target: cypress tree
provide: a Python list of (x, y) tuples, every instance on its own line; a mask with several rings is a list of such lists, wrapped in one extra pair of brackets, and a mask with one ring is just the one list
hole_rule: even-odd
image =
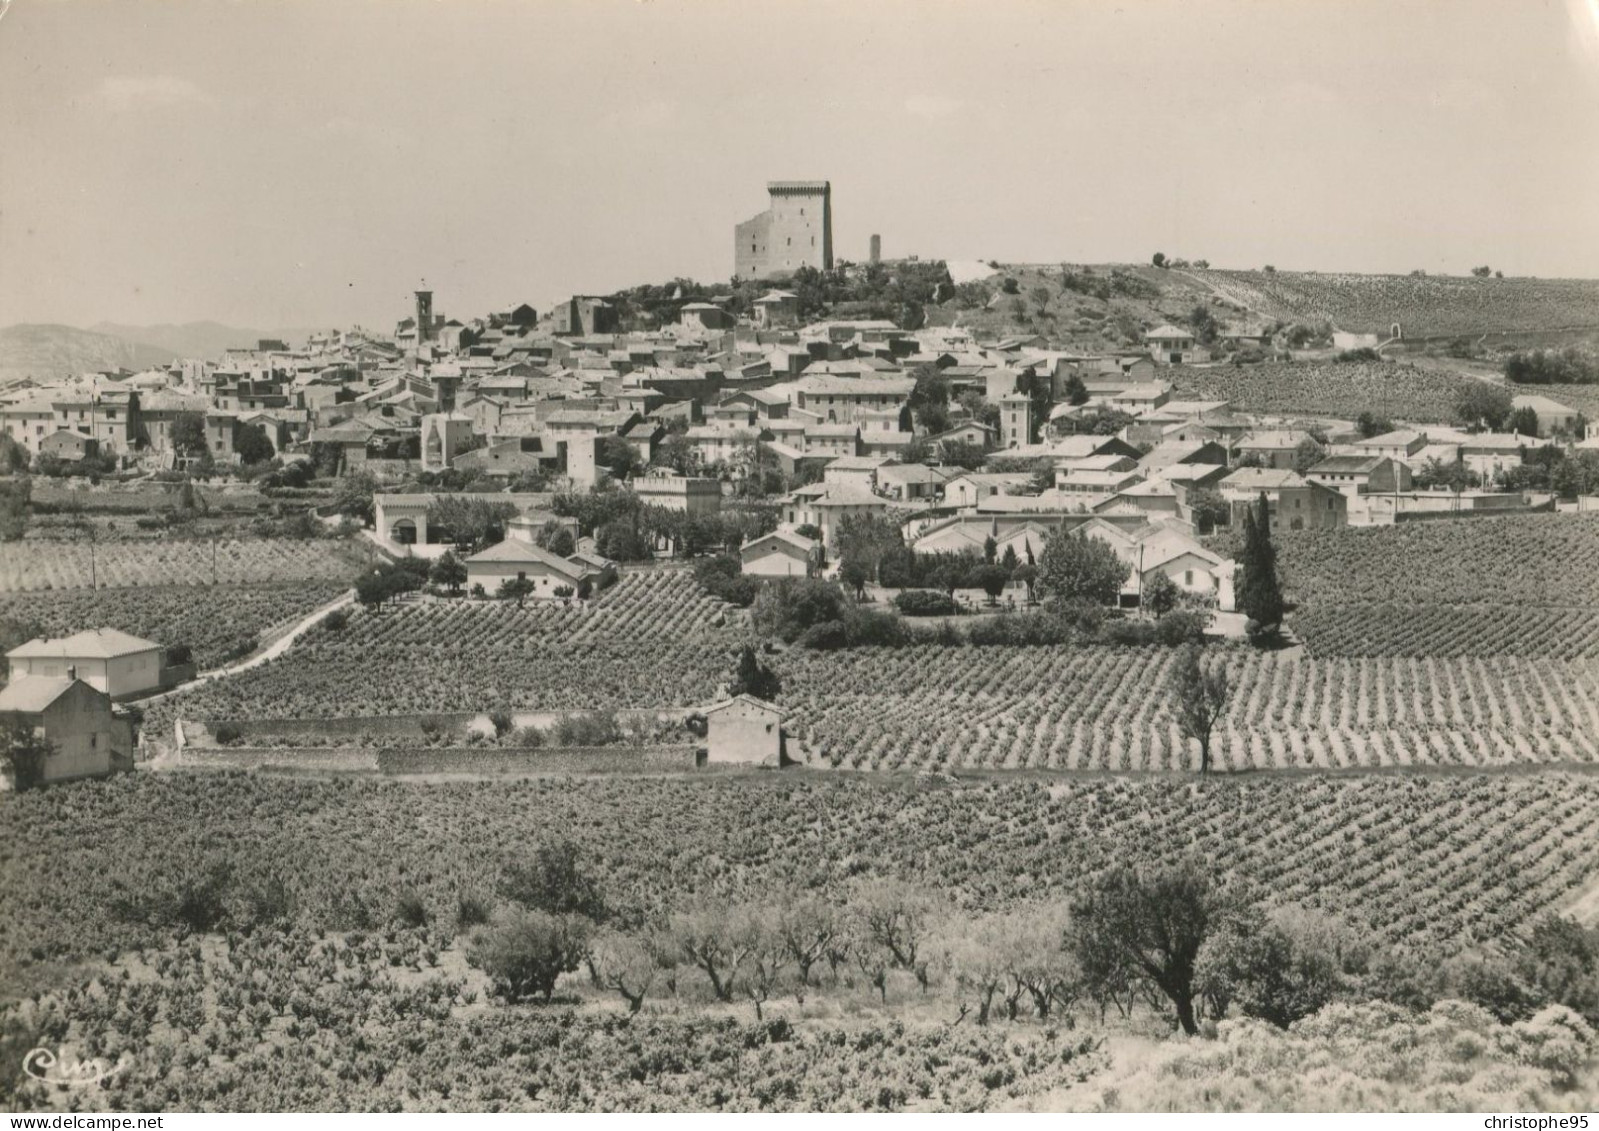
[(1256, 506), (1245, 511), (1244, 519), (1244, 543), (1237, 596), (1238, 607), (1262, 629), (1280, 624), (1283, 614), (1283, 600), (1276, 568), (1276, 554), (1270, 536), (1268, 504), (1265, 495), (1261, 494)]

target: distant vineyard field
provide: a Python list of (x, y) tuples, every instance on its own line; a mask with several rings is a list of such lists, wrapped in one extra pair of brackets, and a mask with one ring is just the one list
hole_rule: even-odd
[[(823, 653), (788, 652), (780, 663), (786, 724), (816, 763), (854, 769), (931, 770), (966, 768), (1193, 772), (1199, 767), (1197, 745), (1184, 740), (1176, 726), (1167, 685), (1176, 653), (1167, 649), (923, 647)], [(1216, 656), (1229, 667), (1233, 694), (1212, 746), (1217, 767), (1225, 770), (1585, 762), (1599, 761), (1599, 663), (1517, 659), (1313, 658), (1236, 649)]]
[(1583, 568), (1599, 560), (1599, 515), (1536, 514), (1405, 523), (1384, 527), (1349, 527), (1325, 531), (1274, 530), (1279, 566), (1289, 599), (1322, 605), (1376, 604), (1380, 603), (1437, 605), (1482, 603), (1519, 606), (1599, 606), (1599, 568)]
[(341, 540), (224, 539), (213, 541), (105, 542), (92, 546), (85, 542), (31, 541), (0, 543), (0, 593), (86, 588), (95, 580), (101, 588), (180, 585), (229, 585), (297, 581), (349, 581), (365, 558), (359, 547)]
[(1518, 607), (1511, 605), (1412, 605), (1376, 604), (1344, 606), (1313, 605), (1296, 613), (1291, 620), (1293, 632), (1316, 656), (1428, 657), (1513, 657), (1570, 659), (1599, 657), (1599, 608)]
[(343, 630), (315, 629), (291, 653), (230, 679), (203, 687), (168, 706), (189, 716), (219, 719), (362, 716), (481, 710), (498, 705), (526, 711), (698, 705), (712, 700), (730, 672), (740, 634), (734, 623), (743, 614), (704, 594), (688, 573), (630, 573), (592, 605), (530, 601), (521, 609), (500, 600), (407, 604), (377, 612), (354, 611)]
[(1224, 297), (1270, 317), (1303, 322), (1329, 321), (1342, 330), (1385, 334), (1396, 321), (1407, 338), (1522, 331), (1531, 332), (1599, 326), (1599, 281), (1590, 280), (1346, 274), (1209, 270), (1195, 275)]
[(1447, 422), (1453, 418), (1454, 406), (1464, 385), (1475, 378), (1397, 364), (1283, 363), (1271, 362), (1242, 366), (1225, 365), (1203, 368), (1175, 367), (1165, 372), (1174, 385), (1174, 397), (1225, 400), (1241, 411), (1293, 413), (1351, 419), (1366, 411), (1388, 419), (1421, 422)]
[(349, 588), (338, 581), (304, 581), (272, 584), (233, 586), (164, 586), (133, 589), (84, 589), (41, 591), (0, 596), (0, 619), (35, 628), (53, 637), (92, 628), (111, 627), (166, 645), (189, 644), (195, 663), (203, 669), (218, 666), (232, 648), (273, 628), (299, 619)]

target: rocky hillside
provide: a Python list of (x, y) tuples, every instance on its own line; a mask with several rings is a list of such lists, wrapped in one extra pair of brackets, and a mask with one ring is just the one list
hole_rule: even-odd
[(19, 324), (0, 328), (0, 381), (23, 377), (50, 378), (118, 368), (136, 371), (172, 361), (177, 355), (169, 350), (59, 324)]

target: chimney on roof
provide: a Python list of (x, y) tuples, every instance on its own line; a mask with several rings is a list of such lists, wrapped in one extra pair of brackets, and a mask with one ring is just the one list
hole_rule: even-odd
[(77, 670), (75, 665), (69, 665), (66, 670), (66, 676), (69, 682), (75, 681), (77, 677)]

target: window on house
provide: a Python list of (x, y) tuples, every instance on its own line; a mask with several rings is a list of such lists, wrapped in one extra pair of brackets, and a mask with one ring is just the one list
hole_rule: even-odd
[(1193, 586), (1193, 570), (1186, 570), (1184, 576), (1184, 585)]

